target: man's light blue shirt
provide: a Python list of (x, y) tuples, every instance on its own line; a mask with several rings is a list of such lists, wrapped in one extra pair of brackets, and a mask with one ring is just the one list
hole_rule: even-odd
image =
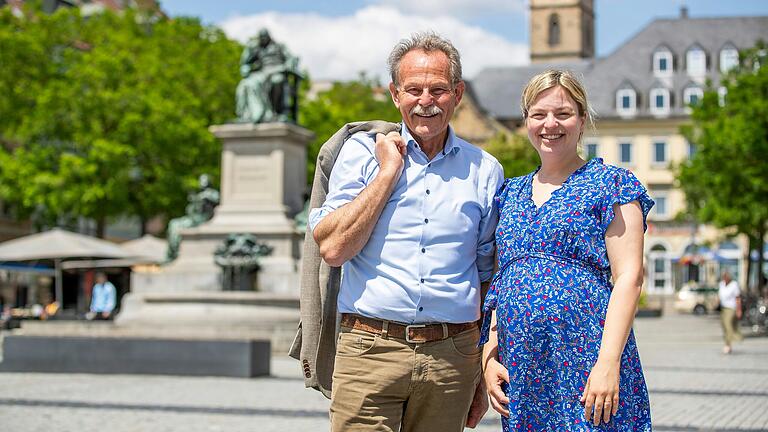
[[(494, 264), (494, 236), (498, 215), (493, 199), (504, 178), (502, 166), (488, 153), (455, 136), (451, 127), (444, 149), (430, 161), (403, 124), (402, 135), (407, 144), (404, 171), (394, 189), (367, 243), (359, 253), (343, 265), (338, 305), (339, 312), (356, 314), (403, 323), (451, 322), (458, 323), (476, 321), (480, 315), (480, 282), (491, 278)], [(366, 133), (356, 133), (343, 146), (332, 170), (325, 204), (309, 213), (309, 224), (313, 230), (326, 215), (353, 200), (377, 175), (380, 167), (375, 159), (375, 137)]]
[(92, 299), (90, 309), (91, 312), (112, 312), (116, 304), (116, 289), (112, 283), (107, 281), (102, 284), (95, 284), (92, 291)]

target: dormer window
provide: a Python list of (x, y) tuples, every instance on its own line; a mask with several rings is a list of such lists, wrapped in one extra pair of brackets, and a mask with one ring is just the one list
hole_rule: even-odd
[(697, 86), (689, 86), (683, 90), (683, 101), (689, 111), (690, 107), (695, 105), (699, 103), (703, 96), (703, 91), (701, 87)]
[(672, 54), (667, 48), (662, 48), (653, 53), (653, 69), (654, 75), (659, 76), (671, 76), (673, 72), (673, 58)]
[(719, 64), (721, 73), (726, 73), (737, 66), (738, 66), (739, 62), (739, 54), (736, 48), (729, 44), (724, 47), (720, 52), (719, 60)]
[(631, 88), (624, 88), (616, 91), (616, 107), (617, 113), (621, 116), (633, 116), (636, 112), (637, 99), (635, 90)]
[(669, 114), (670, 110), (670, 93), (668, 89), (664, 88), (655, 88), (651, 90), (649, 95), (650, 99), (650, 106), (649, 108), (652, 115), (659, 116), (665, 116)]
[(686, 69), (689, 76), (696, 77), (703, 77), (706, 72), (706, 54), (704, 50), (697, 46), (694, 46), (687, 51), (686, 56)]

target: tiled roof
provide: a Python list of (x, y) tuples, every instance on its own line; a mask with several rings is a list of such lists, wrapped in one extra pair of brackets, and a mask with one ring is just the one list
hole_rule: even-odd
[[(729, 43), (739, 49), (751, 48), (759, 38), (768, 42), (768, 17), (725, 17), (721, 18), (680, 18), (655, 20), (606, 57), (574, 63), (556, 64), (536, 64), (520, 67), (493, 67), (482, 70), (472, 81), (479, 104), (492, 116), (499, 119), (516, 119), (522, 116), (519, 106), (520, 95), (527, 80), (537, 73), (550, 68), (571, 69), (583, 78), (589, 94), (589, 99), (600, 118), (619, 117), (616, 108), (616, 90), (629, 85), (636, 90), (638, 96), (636, 117), (649, 117), (649, 93), (652, 88), (662, 86), (668, 88), (672, 97), (670, 116), (686, 115), (682, 94), (685, 87), (698, 84), (688, 74), (685, 68), (685, 59), (688, 49), (697, 45), (705, 51), (707, 56), (706, 78), (716, 84), (720, 78), (720, 50)], [(659, 47), (666, 47), (673, 55), (674, 72), (669, 78), (662, 80), (654, 76), (652, 64), (653, 54)]]

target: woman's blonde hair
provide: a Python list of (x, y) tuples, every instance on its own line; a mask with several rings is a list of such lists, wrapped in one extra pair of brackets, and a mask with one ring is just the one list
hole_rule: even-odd
[(539, 95), (543, 92), (551, 88), (559, 85), (565, 89), (578, 105), (579, 115), (585, 118), (587, 125), (591, 126), (593, 121), (593, 115), (591, 107), (588, 103), (586, 90), (582, 84), (571, 71), (565, 70), (556, 70), (550, 69), (538, 74), (530, 79), (523, 91), (521, 99), (521, 109), (524, 119), (528, 117), (530, 107)]

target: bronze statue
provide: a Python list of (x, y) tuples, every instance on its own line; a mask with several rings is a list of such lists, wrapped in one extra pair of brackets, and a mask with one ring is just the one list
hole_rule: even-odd
[(240, 121), (257, 123), (268, 122), (296, 122), (297, 118), (298, 98), (298, 86), (302, 77), (298, 71), (298, 59), (290, 55), (286, 48), (273, 40), (266, 29), (262, 29), (257, 36), (250, 39), (246, 45), (240, 60), (240, 71), (243, 78), (238, 85), (236, 92), (236, 111)]
[(173, 261), (177, 257), (181, 238), (180, 232), (182, 229), (195, 227), (211, 219), (213, 215), (215, 207), (219, 204), (220, 199), (220, 195), (218, 191), (211, 187), (208, 175), (202, 174), (199, 178), (199, 189), (197, 193), (189, 195), (185, 216), (178, 217), (170, 220), (167, 229), (168, 248), (167, 253), (167, 262)]
[(214, 262), (222, 268), (223, 279), (222, 283), (224, 291), (234, 291), (249, 290), (254, 289), (255, 274), (260, 269), (259, 259), (272, 253), (272, 247), (258, 241), (254, 234), (238, 233), (232, 233), (217, 248), (214, 254)]

